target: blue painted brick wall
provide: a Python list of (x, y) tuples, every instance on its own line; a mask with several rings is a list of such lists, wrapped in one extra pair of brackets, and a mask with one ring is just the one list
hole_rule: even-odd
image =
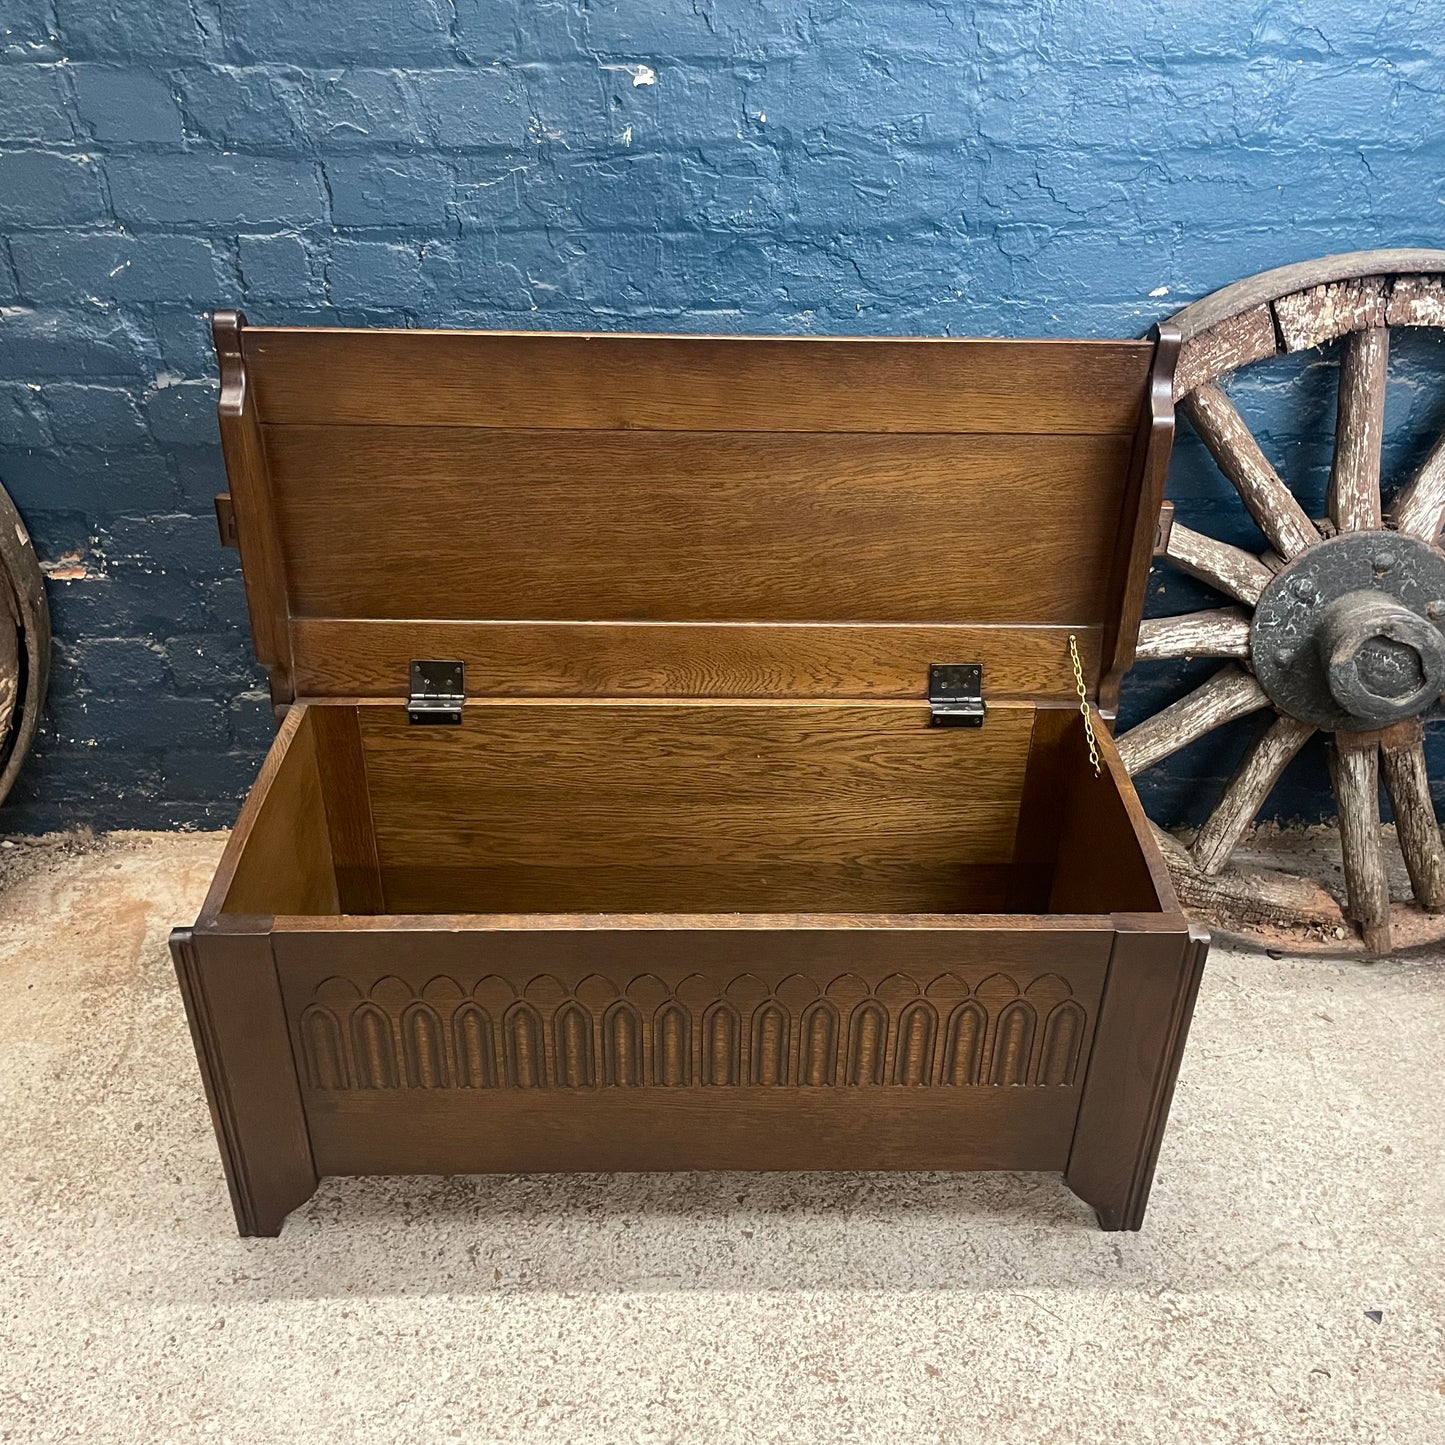
[[(216, 546), (209, 499), (221, 486), (206, 310), (241, 303), (256, 321), (798, 332), (1123, 336), (1241, 274), (1331, 251), (1392, 244), (1441, 244), (1445, 220), (1445, 32), (1437, 5), (1359, 0), (988, 0), (944, 5), (915, 0), (635, 0), (528, 0), (0, 0), (0, 475), (28, 517), (52, 578), (57, 647), (52, 717), (3, 820), (9, 828), (227, 823), (269, 737), (266, 699), (245, 643), (246, 617), (233, 555)], [(1307, 492), (1321, 493), (1332, 421), (1333, 360), (1314, 356), (1238, 386), (1242, 404), (1272, 452)], [(1392, 469), (1407, 468), (1445, 423), (1445, 358), (1433, 337), (1398, 344), (1390, 395)], [(1230, 764), (1247, 723), (1148, 775), (1144, 792), (1162, 816), (1197, 817)], [(1250, 528), (1196, 443), (1184, 437), (1170, 487), (1190, 522), (1245, 542)], [(1321, 757), (1308, 755), (1284, 781), (1274, 811), (1312, 817), (1327, 807)], [(1142, 668), (1130, 684), (1124, 721), (1178, 692), (1199, 668)], [(1195, 593), (1172, 574), (1154, 579), (1153, 607), (1180, 611)]]

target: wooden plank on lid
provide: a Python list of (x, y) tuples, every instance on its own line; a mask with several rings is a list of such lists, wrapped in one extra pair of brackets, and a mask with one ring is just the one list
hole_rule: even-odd
[(248, 328), (245, 356), (255, 375), (265, 419), (278, 425), (312, 422), (463, 427), (790, 431), (1087, 433), (1132, 431), (1153, 348), (1146, 342), (1109, 342), (711, 337)]

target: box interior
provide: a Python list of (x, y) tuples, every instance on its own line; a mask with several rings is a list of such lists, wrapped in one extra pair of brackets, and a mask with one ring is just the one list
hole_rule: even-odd
[(612, 700), (469, 701), (460, 726), (413, 726), (400, 705), (335, 703), (293, 706), (242, 816), (218, 875), (208, 911), (244, 915), (557, 914), (1063, 914), (1160, 911), (1162, 882), (1150, 864), (1137, 802), (1108, 741), (1104, 776), (1091, 772), (1078, 711), (1013, 703), (992, 706), (982, 729), (930, 727), (927, 704), (917, 702)]

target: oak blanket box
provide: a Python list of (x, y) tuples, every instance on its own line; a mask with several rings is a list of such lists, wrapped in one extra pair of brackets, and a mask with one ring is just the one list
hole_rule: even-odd
[(1208, 940), (1188, 927), (1107, 726), (1134, 649), (1173, 431), (1170, 379), (1178, 342), (715, 338), (251, 327), (227, 311), (215, 317), (228, 493), (216, 502), (223, 540), (239, 546), (257, 655), (269, 672), (279, 729), (196, 922), (171, 943), (241, 1233), (271, 1235), (326, 1175), (597, 1170), (1057, 1170), (1109, 1229), (1140, 1227)]

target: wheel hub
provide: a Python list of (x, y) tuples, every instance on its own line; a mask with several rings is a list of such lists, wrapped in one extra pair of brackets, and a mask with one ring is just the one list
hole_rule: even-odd
[(1251, 629), (1250, 655), (1259, 682), (1277, 708), (1307, 722), (1333, 731), (1367, 731), (1422, 714), (1445, 692), (1445, 637), (1437, 623), (1445, 621), (1445, 554), (1423, 541), (1384, 530), (1341, 534), (1309, 549), (1280, 571), (1259, 599)]

